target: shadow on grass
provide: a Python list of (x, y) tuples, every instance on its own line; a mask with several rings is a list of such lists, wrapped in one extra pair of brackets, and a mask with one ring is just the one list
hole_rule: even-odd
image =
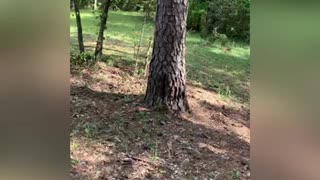
[[(118, 11), (110, 11), (110, 18), (118, 22), (129, 20), (135, 22), (139, 22), (143, 23), (145, 14), (142, 12), (134, 12)], [(149, 24), (153, 24), (154, 22), (152, 18), (147, 18), (147, 23)]]
[[(205, 40), (201, 39), (200, 35), (193, 33), (188, 33), (187, 40), (187, 55), (186, 59), (188, 78), (192, 84), (206, 89), (215, 91), (222, 96), (243, 103), (249, 103), (249, 73), (250, 66), (248, 58), (248, 52), (245, 45), (237, 46), (225, 51), (216, 45), (216, 47), (204, 45)], [(106, 32), (105, 51), (107, 55), (120, 56), (114, 59), (121, 59), (129, 62), (118, 63), (120, 68), (125, 69), (132, 68), (130, 67), (121, 67), (120, 64), (127, 64), (132, 65), (132, 57), (135, 42), (139, 39), (139, 34), (136, 32), (141, 32), (144, 18), (143, 19), (143, 14), (131, 12), (111, 11)], [(90, 41), (95, 42), (97, 37), (96, 33), (98, 32), (98, 20), (94, 18), (90, 11), (82, 11), (83, 15), (82, 19), (85, 33), (84, 37), (86, 42)], [(145, 38), (152, 37), (154, 21), (148, 20), (145, 32)], [(72, 33), (72, 45), (76, 45), (76, 33)], [(72, 27), (75, 28), (75, 21), (73, 18), (72, 23)], [(124, 58), (119, 57), (123, 54)], [(92, 48), (90, 46), (86, 48)]]
[[(232, 52), (227, 52), (211, 51), (217, 49), (206, 47), (195, 46), (194, 44), (190, 43), (188, 44), (193, 48), (188, 48), (186, 60), (188, 76), (187, 77), (195, 86), (199, 86), (208, 90), (212, 90), (225, 97), (230, 98), (236, 101), (243, 103), (248, 103), (249, 99), (249, 73), (250, 66), (249, 61), (247, 57), (237, 56), (233, 55)], [(199, 43), (194, 43), (197, 45)]]
[[(98, 148), (87, 146), (87, 157), (98, 153), (98, 156), (107, 156), (104, 160), (91, 161), (85, 160), (91, 158), (76, 159), (84, 163), (73, 167), (73, 173), (83, 177), (94, 177), (99, 170), (99, 178), (115, 177), (125, 179), (131, 179), (135, 178), (142, 179), (178, 179), (184, 177), (190, 179), (197, 177), (201, 179), (209, 178), (212, 171), (220, 172), (219, 179), (230, 179), (230, 172), (243, 166), (242, 158), (249, 158), (249, 144), (241, 139), (231, 131), (224, 131), (215, 129), (207, 126), (194, 123), (185, 118), (174, 116), (162, 111), (151, 109), (143, 106), (143, 95), (117, 94), (94, 91), (86, 87), (79, 87), (71, 86), (71, 93), (72, 100), (71, 105), (72, 118), (71, 123), (72, 139), (84, 139), (93, 145), (102, 144), (101, 148)], [(91, 169), (91, 174), (80, 170), (84, 168)]]
[[(126, 12), (113, 12), (111, 11), (108, 18), (107, 27), (105, 34), (106, 36), (117, 37), (118, 37), (127, 42), (129, 42), (133, 43), (134, 40), (140, 36), (136, 33), (142, 31), (142, 27), (143, 25), (144, 19), (143, 15), (137, 14), (136, 15), (132, 14), (126, 14)], [(97, 34), (97, 33), (99, 29), (98, 23), (99, 25), (99, 20), (94, 18), (93, 16), (89, 14), (89, 15), (82, 17), (83, 25), (83, 32), (89, 34)], [(153, 35), (153, 31), (152, 31), (154, 22), (148, 20), (145, 27), (146, 31), (145, 32), (145, 36), (149, 36)]]

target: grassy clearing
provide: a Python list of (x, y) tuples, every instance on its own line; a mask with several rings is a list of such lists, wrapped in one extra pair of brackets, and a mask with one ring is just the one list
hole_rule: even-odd
[[(193, 33), (188, 33), (187, 38), (187, 53), (186, 58), (188, 77), (188, 81), (195, 85), (217, 92), (222, 99), (230, 101), (239, 102), (247, 106), (249, 103), (249, 84), (250, 64), (249, 59), (250, 49), (248, 45), (236, 43), (230, 43), (227, 48), (217, 44), (210, 44), (205, 40), (201, 38), (199, 34)], [(110, 57), (108, 65), (129, 66), (136, 64), (133, 57), (135, 44), (138, 43), (144, 19), (143, 14), (136, 12), (111, 11), (109, 17), (106, 34), (105, 48), (103, 52)], [(87, 50), (93, 50), (98, 30), (98, 20), (92, 10), (82, 10), (81, 12), (85, 45)], [(74, 13), (70, 14), (71, 23), (70, 32), (72, 49), (77, 49), (76, 29), (76, 25)], [(143, 46), (146, 46), (149, 38), (152, 38), (154, 30), (153, 22), (149, 19), (145, 27), (145, 32)]]

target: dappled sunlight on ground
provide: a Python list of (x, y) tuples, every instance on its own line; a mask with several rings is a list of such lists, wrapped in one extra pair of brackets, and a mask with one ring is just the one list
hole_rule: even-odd
[[(212, 44), (201, 38), (199, 34), (193, 33), (188, 33), (187, 38), (187, 52), (186, 59), (188, 78), (191, 82), (202, 87), (216, 92), (226, 99), (231, 99), (238, 102), (245, 103), (248, 107), (249, 97), (249, 87), (250, 61), (249, 63), (250, 46), (236, 43), (229, 43), (228, 48), (222, 46), (218, 44)], [(109, 16), (108, 27), (105, 33), (105, 43), (103, 51), (104, 55), (109, 55), (110, 59), (108, 61), (112, 64), (117, 64), (116, 67), (123, 67), (123, 65), (131, 65), (135, 64), (134, 60), (134, 49), (139, 41), (144, 19), (142, 13), (134, 12), (111, 11)], [(98, 28), (98, 22), (95, 18), (91, 10), (85, 10), (82, 12), (83, 20), (83, 25), (85, 45), (87, 50), (93, 52), (95, 47)], [(154, 32), (153, 22), (148, 18), (144, 33), (141, 51), (145, 51), (145, 47)], [(75, 17), (71, 15), (71, 26), (70, 28), (72, 49), (77, 49)]]
[(98, 63), (95, 67), (72, 69), (71, 82), (72, 131), (71, 136), (71, 156), (73, 163), (71, 173), (74, 179), (83, 177), (96, 179), (110, 177), (134, 179), (153, 178), (157, 179), (206, 178), (212, 175), (213, 171), (221, 179), (230, 178), (231, 171), (236, 170), (243, 172), (243, 178), (249, 170), (248, 166), (250, 137), (248, 109), (236, 102), (232, 104), (219, 100), (217, 93), (188, 85), (188, 99), (192, 110), (191, 114), (183, 114), (179, 116), (174, 116), (162, 111), (145, 107), (142, 101), (146, 86), (146, 79), (132, 76), (118, 68), (107, 66), (103, 63)]
[[(178, 115), (173, 115), (163, 109), (146, 107), (143, 102), (147, 81), (145, 76), (135, 74), (134, 44), (136, 43), (142, 28), (143, 16), (139, 13), (131, 12), (111, 11), (103, 52), (105, 56), (104, 62), (99, 62), (93, 67), (86, 67), (72, 66), (70, 79), (71, 89), (71, 171), (72, 179), (198, 179), (215, 179), (219, 180), (231, 179), (233, 171), (240, 171), (243, 180), (250, 179), (249, 175), (250, 116), (248, 103), (249, 99), (249, 47), (237, 45), (227, 49), (218, 45), (209, 45), (200, 38), (198, 34), (189, 33), (187, 37), (187, 55), (186, 59), (188, 84), (187, 89), (188, 99), (192, 112)], [(96, 43), (97, 21), (91, 12), (86, 10), (82, 13), (84, 28), (84, 35), (86, 50), (92, 53)], [(71, 30), (70, 34), (72, 49), (77, 50), (76, 31), (74, 17), (71, 16)], [(153, 32), (153, 24), (148, 19), (145, 34), (145, 44)]]
[(224, 54), (237, 58), (233, 60), (246, 60), (244, 61), (248, 60), (249, 54), (249, 48), (245, 47), (233, 47), (227, 50), (226, 48), (222, 47), (218, 47), (214, 48), (211, 48), (210, 51), (211, 52), (219, 54)]

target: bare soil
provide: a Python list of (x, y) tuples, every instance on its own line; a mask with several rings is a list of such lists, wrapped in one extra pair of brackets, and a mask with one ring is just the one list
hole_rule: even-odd
[(70, 172), (72, 179), (79, 179), (83, 180), (92, 179), (189, 179), (225, 180), (230, 179), (250, 179), (249, 151), (250, 143), (250, 132), (249, 109), (240, 104), (221, 100), (216, 93), (188, 84), (188, 99), (192, 112), (178, 115), (173, 115), (160, 108), (152, 108), (145, 107), (143, 101), (146, 85), (146, 79), (142, 77), (135, 77), (123, 69), (105, 66), (102, 62), (91, 68), (72, 68), (70, 80), (71, 86), (71, 161), (72, 167)]

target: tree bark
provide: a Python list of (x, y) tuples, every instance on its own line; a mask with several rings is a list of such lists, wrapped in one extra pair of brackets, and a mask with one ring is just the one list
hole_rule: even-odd
[(186, 81), (185, 58), (186, 23), (186, 21), (188, 10), (188, 0), (158, 0), (156, 20), (156, 28), (154, 40), (153, 55), (150, 63), (148, 83), (145, 99), (146, 103), (151, 106), (162, 105), (166, 106), (170, 110), (182, 112), (187, 111), (189, 108), (186, 95)]
[(98, 0), (94, 0), (94, 10), (98, 10), (97, 9)]
[(70, 9), (73, 9), (74, 7), (74, 0), (70, 0)]
[(100, 28), (97, 41), (95, 52), (95, 61), (100, 60), (102, 55), (103, 45), (104, 35), (104, 31), (106, 28), (106, 24), (107, 22), (109, 9), (111, 4), (111, 0), (106, 0), (106, 3), (105, 1), (103, 11), (101, 17), (101, 21)]
[(80, 53), (82, 53), (86, 50), (84, 48), (83, 35), (82, 28), (81, 19), (79, 7), (79, 0), (73, 0), (74, 4), (74, 8), (76, 16), (77, 29), (78, 35), (78, 41)]

